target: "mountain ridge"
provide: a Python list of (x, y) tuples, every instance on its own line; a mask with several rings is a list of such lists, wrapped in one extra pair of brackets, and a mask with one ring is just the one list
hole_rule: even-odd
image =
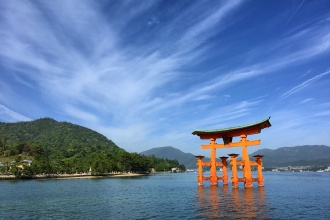
[[(191, 168), (195, 168), (196, 166), (196, 159), (194, 155), (190, 153), (185, 153), (178, 149), (171, 146), (163, 146), (165, 147), (161, 147), (153, 148), (142, 152), (139, 154), (142, 154), (146, 156), (151, 156), (153, 155), (160, 158), (165, 158), (174, 160), (178, 160), (180, 164), (184, 164), (186, 168), (190, 169)], [(157, 156), (160, 155), (161, 155), (161, 157)]]
[(259, 154), (264, 156), (263, 162), (264, 166), (270, 167), (281, 166), (307, 166), (311, 165), (320, 166), (326, 166), (330, 165), (330, 147), (325, 145), (299, 145), (301, 146), (286, 147), (282, 147), (274, 150), (270, 149), (262, 149), (258, 150), (251, 154), (251, 156)]
[[(266, 167), (293, 166), (330, 166), (330, 147), (325, 145), (302, 145), (300, 146), (287, 147), (283, 147), (276, 149), (260, 149), (249, 155), (251, 161), (256, 160), (252, 157), (255, 155), (263, 155), (263, 166)], [(153, 155), (160, 158), (174, 159), (178, 160), (180, 164), (184, 164), (186, 168), (191, 169), (196, 168), (196, 159), (194, 155), (190, 153), (186, 153), (176, 148), (169, 146), (159, 147), (150, 149), (146, 151), (141, 152), (140, 154), (149, 155)], [(205, 158), (204, 161), (210, 160), (209, 158)]]

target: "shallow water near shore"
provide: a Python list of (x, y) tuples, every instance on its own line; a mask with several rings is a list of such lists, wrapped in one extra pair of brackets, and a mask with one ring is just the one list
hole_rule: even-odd
[(264, 173), (265, 187), (258, 187), (256, 183), (253, 188), (244, 188), (241, 182), (238, 189), (234, 189), (229, 185), (224, 187), (220, 181), (218, 187), (212, 186), (206, 181), (203, 187), (197, 187), (196, 173), (170, 173), (136, 177), (120, 178), (48, 180), (12, 180), (0, 181), (0, 219), (330, 219), (330, 173), (270, 173)]

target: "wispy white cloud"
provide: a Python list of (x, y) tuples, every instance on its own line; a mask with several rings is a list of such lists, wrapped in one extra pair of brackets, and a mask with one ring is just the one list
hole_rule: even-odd
[[(180, 76), (177, 72), (181, 66), (185, 65), (193, 59), (200, 59), (195, 55), (206, 50), (196, 48), (212, 36), (208, 30), (212, 29), (226, 15), (239, 6), (240, 1), (229, 1), (211, 13), (205, 12), (201, 21), (189, 26), (189, 30), (183, 31), (172, 45), (164, 41), (165, 46), (156, 49), (153, 42), (145, 45), (146, 52), (132, 53), (133, 47), (121, 45), (121, 32), (126, 24), (150, 7), (150, 4), (122, 17), (121, 24), (106, 21), (104, 15), (100, 14), (95, 4), (83, 1), (77, 5), (69, 2), (60, 5), (50, 2), (39, 5), (29, 2), (25, 2), (18, 8), (12, 3), (6, 3), (5, 17), (6, 21), (6, 31), (0, 31), (4, 43), (0, 48), (0, 55), (7, 64), (7, 67), (15, 71), (19, 82), (30, 87), (40, 88), (45, 102), (54, 102), (55, 106), (70, 117), (90, 122), (97, 122), (102, 117), (112, 118), (116, 126), (120, 122), (126, 127), (130, 124), (138, 125), (139, 121), (151, 120), (162, 109), (180, 105), (191, 100), (197, 94), (187, 95), (178, 94), (174, 96), (168, 92), (162, 93), (164, 87), (168, 87), (173, 82), (180, 80)], [(132, 134), (135, 128), (140, 126), (131, 125)], [(171, 49), (171, 53), (166, 53), (168, 45)], [(115, 129), (110, 129), (116, 134), (120, 132)], [(29, 82), (24, 80), (25, 76), (29, 76)], [(152, 128), (145, 122), (145, 126)], [(192, 49), (194, 53), (188, 54)], [(204, 98), (211, 95), (206, 94)], [(18, 29), (18, 25), (23, 27)], [(176, 22), (180, 22), (179, 18)]]
[[(182, 53), (183, 46), (189, 48), (187, 51), (197, 50), (197, 45), (191, 41), (205, 42), (210, 36), (209, 31), (231, 12), (241, 5), (241, 1), (230, 1), (206, 16), (206, 11), (203, 19), (189, 28), (177, 41), (178, 50), (172, 50), (172, 55), (165, 55), (157, 51), (147, 55), (145, 54), (131, 56), (129, 50), (115, 46), (120, 41), (118, 32), (107, 24), (103, 17), (96, 12), (95, 5), (84, 2), (77, 8), (74, 4), (65, 4), (61, 6), (61, 10), (55, 10), (53, 3), (47, 3), (46, 8), (57, 22), (59, 27), (67, 29), (74, 27), (71, 35), (85, 34), (83, 46), (92, 51), (87, 57), (86, 53), (76, 46), (71, 36), (60, 30), (48, 28), (49, 23), (42, 18), (43, 14), (32, 4), (28, 3), (21, 9), (11, 6), (11, 10), (20, 10), (21, 17), (15, 17), (10, 21), (12, 28), (26, 16), (30, 17), (25, 26), (27, 35), (23, 37), (20, 32), (14, 29), (9, 32), (17, 35), (5, 38), (16, 49), (8, 51), (8, 47), (3, 48), (2, 55), (19, 63), (27, 65), (34, 68), (28, 72), (25, 68), (21, 71), (31, 76), (46, 93), (59, 100), (78, 104), (102, 111), (108, 111), (113, 114), (119, 116), (123, 109), (134, 108), (139, 111), (156, 111), (188, 102), (199, 97), (211, 96), (209, 92), (225, 88), (235, 83), (283, 68), (297, 61), (305, 60), (312, 55), (303, 50), (285, 57), (275, 58), (273, 62), (258, 63), (234, 71), (230, 73), (222, 73), (216, 79), (212, 79), (212, 83), (204, 80), (204, 85), (200, 85), (196, 88), (188, 89), (188, 93), (174, 97), (169, 94), (154, 93), (156, 90), (161, 91), (163, 87), (179, 78), (178, 69), (194, 56), (198, 51), (189, 57), (186, 53)], [(102, 28), (97, 28), (98, 36), (92, 31), (86, 34), (84, 30), (93, 29), (95, 23)], [(40, 47), (45, 54), (37, 54), (35, 47)], [(133, 15), (127, 16), (126, 22), (131, 19), (130, 16), (137, 17), (137, 12)], [(66, 113), (75, 117), (71, 110)], [(121, 118), (128, 118), (125, 112)], [(43, 37), (41, 37), (35, 33), (43, 33)], [(32, 46), (23, 44), (28, 41)], [(51, 56), (56, 59), (50, 61)], [(37, 73), (30, 74), (37, 69)], [(75, 37), (78, 41), (83, 39)]]
[[(175, 127), (187, 133), (191, 127), (204, 128), (224, 126), (233, 121), (254, 122), (245, 118), (269, 103), (263, 97), (268, 96), (272, 89), (263, 90), (257, 94), (241, 91), (236, 88), (256, 89), (264, 83), (254, 84), (259, 78), (266, 78), (275, 75), (329, 53), (329, 36), (327, 27), (314, 20), (309, 22), (313, 25), (303, 25), (291, 32), (287, 32), (276, 38), (272, 38), (248, 49), (233, 52), (227, 41), (218, 40), (219, 51), (211, 54), (214, 38), (220, 38), (238, 22), (239, 9), (248, 4), (244, 1), (223, 1), (219, 3), (207, 2), (211, 5), (198, 1), (182, 5), (176, 9), (172, 7), (166, 8), (160, 13), (155, 13), (156, 1), (135, 2), (129, 1), (116, 2), (115, 7), (104, 8), (100, 2), (86, 1), (70, 1), (59, 4), (55, 2), (21, 2), (19, 7), (13, 2), (8, 1), (1, 6), (2, 14), (0, 37), (3, 42), (0, 46), (0, 57), (2, 66), (11, 70), (11, 80), (17, 86), (30, 89), (40, 96), (40, 109), (50, 105), (53, 112), (59, 112), (62, 116), (77, 119), (112, 138), (124, 147), (133, 142), (141, 146), (147, 138), (152, 143), (157, 143), (157, 138), (148, 138), (153, 134), (163, 130), (162, 140), (171, 140), (183, 138), (184, 134), (178, 131), (165, 130), (175, 123)], [(326, 76), (330, 72), (325, 72), (309, 79), (281, 95), (279, 100), (283, 100), (305, 88), (312, 83)], [(7, 86), (0, 89), (6, 93), (7, 98), (0, 94), (0, 101), (5, 104), (9, 99), (20, 100), (15, 87)], [(217, 55), (220, 53), (233, 58), (229, 63)], [(288, 22), (297, 15), (300, 5)], [(310, 102), (310, 99), (303, 99), (301, 104)], [(215, 60), (201, 66), (204, 61)], [(172, 18), (165, 22), (165, 16)], [(234, 46), (236, 41), (229, 44)]]
[[(232, 103), (234, 104), (223, 106), (225, 107), (220, 107), (213, 109), (207, 109), (206, 113), (202, 113), (203, 117), (199, 120), (196, 120), (194, 127), (200, 129), (204, 129), (211, 128), (215, 129), (221, 127), (228, 127), (227, 123), (234, 120), (251, 114), (251, 110), (255, 109), (262, 101), (261, 99), (257, 99), (255, 100), (246, 100), (238, 102)], [(248, 120), (243, 120), (246, 122)]]
[(330, 72), (330, 71), (325, 71), (327, 72), (324, 72), (311, 78), (296, 86), (290, 90), (286, 92), (279, 97), (278, 101), (280, 101), (287, 98), (292, 95), (303, 89), (308, 86), (312, 83), (316, 81), (329, 74)]
[(222, 29), (225, 29), (225, 22), (222, 22), (222, 19), (232, 12), (232, 11), (237, 9), (243, 1), (239, 0), (231, 0), (233, 1), (229, 1), (225, 2), (222, 7), (216, 8), (215, 9), (212, 13), (208, 13), (211, 11), (205, 12), (207, 11), (204, 12), (206, 16), (197, 23), (190, 27), (181, 38), (179, 43), (182, 45), (188, 46), (189, 50), (187, 51), (191, 51), (192, 48), (196, 48), (198, 46), (202, 43), (203, 43), (203, 38), (207, 38), (211, 36), (209, 35), (215, 32), (211, 31), (215, 26), (219, 27), (219, 22), (221, 25)]
[(318, 117), (321, 116), (330, 116), (330, 111), (328, 110), (324, 110), (324, 111), (316, 113), (314, 116)]
[(200, 95), (192, 100), (197, 101), (210, 99), (213, 97), (209, 95)]
[(304, 4), (305, 0), (303, 0), (295, 10), (290, 17), (287, 22), (286, 24), (287, 26), (299, 10), (303, 4)]
[(68, 105), (63, 106), (63, 110), (67, 112), (69, 114), (78, 119), (82, 121), (87, 121), (91, 123), (96, 123), (98, 122), (98, 118), (97, 115), (90, 113), (85, 111), (80, 108), (76, 107), (72, 105), (66, 104)]
[(314, 100), (314, 98), (308, 98), (303, 100), (298, 104), (304, 104), (310, 102)]
[(0, 117), (1, 121), (10, 122), (27, 121), (31, 120), (31, 119), (14, 111), (13, 111), (5, 106), (0, 104)]

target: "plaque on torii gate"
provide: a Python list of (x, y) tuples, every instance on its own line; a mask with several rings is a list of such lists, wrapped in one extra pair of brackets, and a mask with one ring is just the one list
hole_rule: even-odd
[[(217, 163), (216, 160), (216, 148), (223, 148), (242, 147), (242, 161), (237, 165), (243, 165), (243, 178), (239, 178), (240, 182), (244, 182), (246, 187), (252, 187), (253, 180), (252, 175), (251, 169), (251, 165), (261, 164), (259, 157), (258, 161), (260, 162), (256, 163), (250, 162), (247, 147), (252, 146), (260, 145), (260, 140), (247, 140), (247, 136), (260, 133), (262, 129), (270, 127), (271, 125), (269, 121), (270, 117), (258, 122), (242, 126), (233, 127), (221, 129), (211, 130), (194, 130), (193, 135), (198, 135), (202, 139), (209, 139), (211, 144), (205, 145), (201, 145), (201, 149), (210, 149), (210, 162), (206, 164), (210, 166), (210, 178), (203, 178), (206, 180), (210, 180), (210, 185), (218, 185), (218, 181), (219, 179), (216, 172)], [(233, 137), (240, 136), (241, 140), (237, 142), (232, 142)], [(223, 140), (223, 144), (216, 143), (216, 139), (220, 138), (224, 139)], [(259, 181), (259, 185), (263, 185), (263, 183), (260, 183), (260, 176)], [(201, 176), (200, 180), (204, 180)], [(237, 183), (234, 184), (237, 186)], [(235, 163), (236, 165), (236, 158)]]

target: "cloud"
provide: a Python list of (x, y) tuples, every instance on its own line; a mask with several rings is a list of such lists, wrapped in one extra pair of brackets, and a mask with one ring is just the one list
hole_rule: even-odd
[[(252, 110), (258, 106), (262, 101), (261, 99), (256, 99), (254, 100), (244, 100), (227, 105), (223, 107), (213, 108), (208, 109), (206, 114), (202, 114), (203, 117), (195, 122), (194, 127), (200, 129), (208, 129), (213, 128), (215, 129), (221, 127), (226, 127), (230, 125), (226, 124), (226, 123), (245, 116), (250, 115)], [(246, 118), (245, 120), (241, 120), (241, 124), (247, 121)], [(251, 121), (251, 118), (247, 119)]]
[(65, 111), (74, 117), (80, 120), (85, 121), (96, 123), (98, 122), (98, 117), (94, 114), (87, 112), (81, 109), (71, 105), (68, 105), (64, 106), (64, 111)]
[(5, 106), (0, 104), (0, 118), (2, 121), (9, 122), (29, 121), (31, 120), (31, 119), (14, 111), (13, 111)]
[[(205, 33), (233, 9), (239, 5), (239, 1), (229, 1), (217, 10), (209, 14), (205, 13), (201, 22), (191, 26), (188, 31), (181, 31), (185, 33), (177, 43), (171, 54), (162, 54), (166, 46), (153, 51), (147, 48), (154, 48), (153, 43), (147, 44), (146, 53), (132, 54), (130, 46), (120, 47), (120, 28), (112, 27), (106, 21), (104, 15), (100, 14), (96, 5), (86, 1), (82, 1), (78, 5), (68, 2), (58, 5), (51, 2), (38, 4), (38, 3), (25, 2), (18, 8), (12, 3), (6, 3), (5, 17), (7, 30), (1, 32), (4, 42), (0, 54), (6, 60), (16, 64), (9, 66), (20, 75), (19, 79), (22, 84), (27, 84), (22, 75), (29, 76), (33, 83), (31, 86), (37, 86), (41, 88), (45, 99), (52, 98), (54, 102), (70, 103), (83, 107), (87, 107), (92, 111), (106, 111), (119, 116), (123, 109), (145, 109), (141, 103), (145, 103), (145, 107), (152, 105), (163, 94), (155, 92), (180, 77), (176, 73), (181, 66), (187, 63), (194, 55), (183, 54), (181, 50), (184, 46), (188, 52), (196, 48), (196, 44), (186, 44), (193, 41), (205, 42), (210, 36), (209, 35), (201, 36), (200, 33)], [(123, 17), (122, 23), (129, 23), (133, 17), (137, 17), (151, 6), (147, 4), (145, 8), (141, 8), (133, 13)], [(64, 108), (67, 114), (76, 117), (75, 112), (70, 108)], [(126, 7), (122, 4), (122, 10)], [(23, 28), (17, 29), (17, 25)], [(127, 117), (126, 114), (121, 119)]]
[(327, 72), (324, 72), (311, 78), (296, 86), (290, 90), (286, 92), (279, 97), (278, 101), (283, 101), (281, 100), (285, 99), (301, 90), (308, 86), (312, 83), (316, 81), (329, 74), (330, 72), (330, 71), (325, 71)]
[[(204, 15), (208, 14), (205, 17), (198, 22), (186, 30), (186, 31), (182, 38), (181, 38), (179, 43), (186, 46), (191, 49), (196, 47), (200, 45), (203, 41), (203, 37), (209, 38), (211, 33), (213, 33), (209, 31), (217, 25), (218, 27), (221, 22), (222, 30), (225, 29), (225, 23), (221, 20), (230, 14), (233, 10), (237, 10), (237, 9), (243, 1), (239, 0), (233, 0), (231, 1), (226, 1), (223, 5), (222, 7), (217, 8), (210, 13), (210, 11), (206, 12), (205, 10)], [(199, 39), (202, 37), (202, 40)], [(193, 45), (193, 47), (190, 46)]]
[(299, 10), (305, 1), (306, 0), (303, 0), (299, 5), (294, 12), (290, 17), (287, 22), (286, 25), (289, 23), (290, 23), (290, 22)]
[(330, 116), (330, 111), (328, 110), (324, 110), (324, 111), (316, 113), (314, 116), (318, 117), (321, 116)]
[(314, 98), (308, 98), (303, 100), (298, 104), (304, 104), (310, 102), (314, 100)]
[[(15, 105), (15, 111), (25, 105), (34, 107), (29, 116), (47, 113), (57, 113), (67, 120), (77, 121), (112, 137), (120, 146), (152, 144), (168, 141), (181, 140), (193, 128), (227, 127), (238, 120), (242, 124), (260, 120), (259, 116), (279, 108), (278, 103), (270, 103), (278, 92), (273, 87), (272, 78), (283, 76), (296, 67), (312, 61), (329, 54), (329, 34), (325, 18), (322, 24), (315, 18), (289, 31), (277, 34), (274, 26), (274, 36), (265, 40), (257, 31), (253, 38), (261, 42), (250, 45), (244, 27), (234, 26), (250, 15), (239, 10), (246, 10), (249, 3), (244, 1), (228, 1), (212, 2), (197, 1), (160, 4), (156, 1), (118, 1), (110, 7), (94, 1), (66, 1), (61, 4), (45, 1), (21, 2), (19, 7), (12, 0), (1, 4), (0, 37), (3, 42), (0, 46), (0, 67), (6, 69), (4, 77), (11, 79), (0, 81), (0, 101), (11, 108)], [(286, 99), (326, 76), (328, 71), (313, 77), (311, 72), (307, 72), (310, 79), (281, 94), (279, 101)], [(287, 22), (289, 23), (301, 8), (302, 2)], [(308, 103), (312, 99), (303, 99), (300, 104)], [(300, 68), (304, 74), (309, 67)], [(230, 35), (239, 30), (240, 35)], [(313, 66), (313, 72), (320, 70)], [(287, 88), (282, 82), (280, 88)], [(37, 108), (41, 109), (38, 113), (34, 113)], [(269, 102), (265, 97), (271, 97)], [(174, 124), (176, 131), (172, 131)]]
[[(219, 30), (210, 32), (216, 25), (222, 24), (222, 20), (240, 7), (242, 1), (228, 1), (218, 8), (206, 11), (200, 15), (199, 21), (188, 27), (184, 27), (171, 42), (161, 41), (166, 45), (154, 49), (161, 44), (153, 41), (145, 45), (145, 52), (138, 54), (132, 52), (134, 47), (130, 43), (126, 46), (121, 45), (121, 28), (151, 7), (152, 4), (143, 5), (137, 11), (124, 17), (120, 24), (109, 25), (95, 4), (88, 2), (81, 2), (77, 8), (75, 4), (68, 3), (58, 6), (50, 2), (37, 7), (34, 3), (24, 3), (20, 9), (9, 3), (7, 13), (9, 31), (10, 35), (2, 33), (3, 38), (12, 48), (3, 46), (1, 55), (17, 63), (14, 67), (23, 75), (27, 75), (44, 91), (43, 95), (46, 100), (51, 96), (54, 102), (69, 103), (86, 108), (85, 112), (89, 115), (96, 112), (111, 114), (120, 121), (131, 122), (136, 116), (147, 111), (151, 113), (195, 100), (200, 100), (214, 96), (209, 92), (223, 90), (228, 86), (257, 76), (281, 69), (308, 58), (313, 55), (304, 49), (294, 54), (276, 57), (271, 61), (255, 63), (230, 72), (222, 72), (215, 79), (202, 81), (197, 87), (188, 86), (184, 93), (175, 95), (162, 88), (168, 88), (174, 81), (180, 81), (183, 76), (179, 74), (180, 68), (193, 60), (198, 60), (206, 50), (198, 46), (217, 33), (225, 30), (225, 26)], [(167, 24), (162, 32), (170, 32), (173, 22), (179, 26), (183, 25), (179, 19), (175, 19), (172, 23)], [(28, 16), (29, 20), (25, 21), (24, 30), (16, 29), (17, 25)], [(300, 36), (311, 32), (311, 30), (286, 40), (287, 45)], [(185, 21), (189, 20), (188, 14), (184, 14), (177, 16)], [(74, 111), (64, 108), (68, 115), (76, 117)], [(200, 5), (196, 3), (191, 6), (191, 10), (196, 10)], [(20, 16), (8, 16), (10, 12), (14, 12)], [(128, 6), (123, 4), (119, 10), (124, 10)], [(170, 54), (166, 53), (168, 45), (171, 50)], [(46, 16), (40, 8), (48, 12)]]
[(193, 100), (197, 101), (210, 99), (213, 97), (209, 95), (199, 95), (199, 96), (193, 99)]

